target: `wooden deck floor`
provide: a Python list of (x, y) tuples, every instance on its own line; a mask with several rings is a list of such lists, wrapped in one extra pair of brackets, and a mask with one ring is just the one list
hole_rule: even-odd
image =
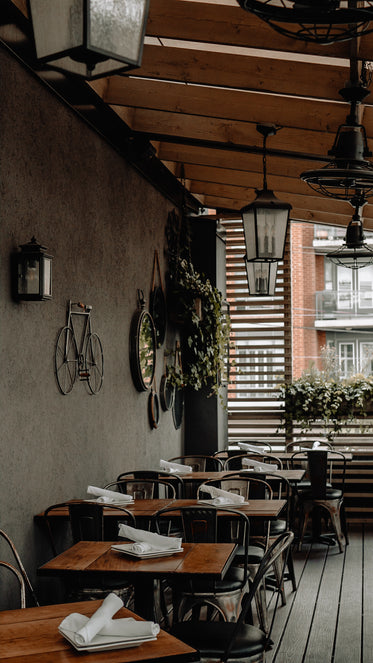
[(301, 553), (294, 553), (294, 560), (298, 585), (298, 590), (292, 594), (290, 583), (286, 582), (287, 596), (287, 605), (278, 609), (273, 632), (274, 647), (272, 651), (267, 653), (266, 663), (373, 663), (373, 525), (356, 524), (349, 529), (350, 543), (341, 555), (337, 546), (328, 547), (324, 545), (304, 546)]

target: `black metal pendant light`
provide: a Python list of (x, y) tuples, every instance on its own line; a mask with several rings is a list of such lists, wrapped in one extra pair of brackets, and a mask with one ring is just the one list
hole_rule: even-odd
[(338, 250), (329, 253), (325, 256), (334, 263), (346, 267), (353, 269), (360, 269), (373, 263), (373, 249), (366, 244), (365, 239), (360, 211), (365, 203), (363, 198), (357, 196), (350, 202), (355, 206), (355, 211), (346, 231), (345, 242)]
[(254, 14), (266, 22), (275, 30), (285, 36), (308, 42), (323, 44), (329, 44), (356, 38), (373, 31), (373, 0), (365, 0), (361, 2), (357, 0), (238, 0), (239, 5), (245, 10)]
[(369, 94), (369, 90), (363, 85), (349, 85), (339, 91), (343, 98), (350, 103), (351, 108), (345, 124), (341, 125), (338, 129), (334, 143), (329, 153), (333, 158), (322, 168), (303, 172), (299, 177), (318, 193), (329, 197), (351, 201), (359, 190), (365, 199), (373, 195), (373, 165), (366, 159), (372, 155), (368, 147), (365, 127), (358, 122), (358, 106), (365, 98)]

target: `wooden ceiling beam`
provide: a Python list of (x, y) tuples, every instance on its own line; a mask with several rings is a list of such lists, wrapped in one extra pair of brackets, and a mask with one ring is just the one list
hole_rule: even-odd
[(223, 44), (261, 49), (268, 49), (293, 53), (299, 53), (329, 57), (349, 58), (349, 45), (345, 42), (327, 47), (285, 37), (276, 32), (263, 21), (259, 19), (252, 14), (243, 10), (239, 5), (235, 6), (214, 5), (208, 2), (193, 2), (186, 0), (151, 0), (146, 34), (151, 36)]
[(285, 127), (335, 133), (339, 125), (345, 122), (349, 108), (347, 103), (327, 102), (254, 92), (166, 82), (113, 76), (109, 80), (102, 97), (105, 103), (112, 105), (132, 106), (145, 109), (166, 111), (170, 113), (175, 113), (256, 123), (270, 122)]
[(199, 50), (195, 48), (186, 48), (148, 44), (144, 48), (142, 63), (140, 68), (134, 72), (135, 76), (193, 83), (222, 86), (247, 90), (302, 96), (341, 101), (339, 91), (344, 85), (349, 76), (349, 67), (310, 62), (300, 62), (248, 55), (217, 52), (203, 49), (202, 43)]

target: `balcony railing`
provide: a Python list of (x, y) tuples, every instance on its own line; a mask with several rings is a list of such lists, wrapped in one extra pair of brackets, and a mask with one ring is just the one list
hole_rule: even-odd
[(348, 319), (356, 317), (372, 317), (373, 313), (373, 290), (325, 290), (316, 292), (316, 320)]

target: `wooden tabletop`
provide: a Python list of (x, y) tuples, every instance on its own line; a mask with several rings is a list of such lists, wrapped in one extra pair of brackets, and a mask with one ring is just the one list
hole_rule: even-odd
[[(157, 660), (174, 661), (181, 663), (198, 660), (199, 656), (195, 650), (167, 633), (161, 630), (156, 640), (144, 643), (137, 647), (99, 652), (77, 652), (58, 631), (58, 626), (67, 615), (73, 612), (77, 612), (89, 616), (101, 605), (102, 601), (87, 601), (75, 603), (59, 604), (48, 606), (4, 611), (0, 611), (0, 660), (6, 663), (72, 663), (84, 661), (88, 663), (132, 663)], [(140, 618), (128, 609), (122, 608), (114, 617), (130, 617)]]
[[(297, 451), (295, 450), (291, 452), (279, 452), (275, 454), (280, 460), (285, 461), (289, 461), (295, 453), (299, 453), (299, 451), (303, 451), (303, 452), (307, 458), (307, 451), (313, 451), (309, 449), (307, 450), (301, 450)], [(339, 454), (329, 450), (328, 455), (328, 459), (342, 460)], [(343, 452), (343, 456), (345, 457), (346, 461), (351, 461), (354, 455), (350, 452)], [(315, 449), (314, 451), (321, 450), (323, 449)]]
[(130, 577), (141, 575), (147, 575), (153, 578), (161, 578), (173, 576), (203, 574), (205, 578), (216, 579), (222, 579), (232, 560), (236, 544), (230, 543), (182, 543), (183, 551), (169, 556), (146, 559), (138, 559), (110, 549), (115, 542), (80, 541), (42, 566), (37, 571), (38, 575), (56, 575), (63, 576), (67, 574), (85, 572), (91, 574), (100, 573), (110, 573), (111, 576), (116, 574), (121, 575), (125, 574)]
[[(147, 517), (151, 518), (161, 509), (166, 507), (183, 506), (189, 506), (198, 503), (195, 499), (178, 500), (168, 499), (152, 499), (150, 500), (137, 500), (126, 508), (132, 512), (136, 518)], [(285, 500), (263, 500), (251, 499), (248, 503), (237, 506), (243, 510), (248, 517), (264, 517), (270, 519), (276, 519), (286, 503)], [(59, 509), (53, 510), (49, 516), (51, 518), (68, 519), (68, 507), (63, 507)], [(105, 517), (112, 517), (118, 519), (120, 512), (115, 509), (111, 509), (108, 503), (105, 510)], [(39, 521), (43, 520), (43, 512), (35, 516), (35, 520)]]
[[(201, 483), (210, 480), (219, 480), (225, 477), (242, 472), (246, 472), (249, 478), (252, 472), (248, 471), (244, 468), (243, 469), (218, 471), (196, 471), (180, 475), (183, 479), (191, 481), (197, 481)], [(290, 482), (300, 482), (303, 478), (305, 473), (305, 469), (283, 469), (279, 470), (274, 470), (268, 473), (269, 474), (285, 478)], [(267, 473), (262, 472), (264, 481)]]

